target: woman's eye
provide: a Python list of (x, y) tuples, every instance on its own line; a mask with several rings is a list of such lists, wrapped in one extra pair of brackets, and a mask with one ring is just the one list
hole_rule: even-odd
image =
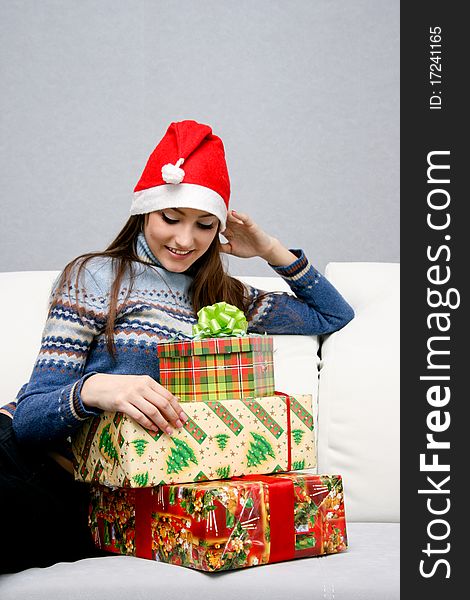
[(178, 219), (172, 219), (165, 214), (166, 213), (160, 212), (161, 216), (164, 221), (169, 224), (174, 224), (178, 223)]
[(198, 223), (198, 227), (200, 227), (202, 229), (208, 230), (213, 228), (214, 226), (214, 224), (213, 223), (209, 224)]

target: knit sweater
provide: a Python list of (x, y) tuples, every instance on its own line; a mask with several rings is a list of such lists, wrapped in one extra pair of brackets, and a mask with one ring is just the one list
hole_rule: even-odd
[[(28, 443), (41, 443), (51, 448), (58, 448), (86, 419), (101, 412), (84, 406), (80, 393), (86, 379), (95, 373), (148, 375), (159, 381), (158, 341), (176, 337), (189, 338), (197, 318), (192, 306), (189, 289), (192, 279), (188, 274), (171, 272), (164, 269), (150, 249), (142, 232), (136, 242), (137, 255), (146, 264), (136, 263), (134, 279), (124, 278), (120, 291), (121, 300), (114, 328), (115, 359), (108, 353), (104, 332), (113, 276), (113, 263), (110, 257), (93, 257), (83, 269), (78, 288), (74, 286), (63, 286), (46, 321), (39, 353), (29, 381), (21, 389), (14, 404), (7, 405), (13, 416), (13, 427), (18, 440)], [(332, 285), (311, 265), (301, 250), (291, 250), (298, 258), (288, 266), (272, 267), (289, 285), (295, 295), (284, 293), (267, 293), (246, 285), (250, 303), (246, 315), (249, 333), (324, 335), (338, 330), (354, 317), (353, 310)], [(82, 310), (77, 310), (77, 300)]]

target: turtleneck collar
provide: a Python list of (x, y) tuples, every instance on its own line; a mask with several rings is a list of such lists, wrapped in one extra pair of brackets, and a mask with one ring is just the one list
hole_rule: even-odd
[(140, 232), (137, 237), (136, 244), (136, 250), (137, 254), (142, 261), (155, 266), (162, 268), (164, 268), (152, 252), (149, 247), (143, 232)]

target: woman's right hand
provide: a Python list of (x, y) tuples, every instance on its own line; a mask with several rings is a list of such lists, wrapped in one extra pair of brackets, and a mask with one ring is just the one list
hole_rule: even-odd
[(181, 428), (188, 418), (179, 403), (178, 398), (148, 375), (94, 374), (84, 381), (81, 391), (81, 398), (84, 406), (98, 408), (104, 411), (121, 412), (127, 414), (145, 428), (155, 432), (160, 429), (170, 435), (174, 432), (172, 427)]

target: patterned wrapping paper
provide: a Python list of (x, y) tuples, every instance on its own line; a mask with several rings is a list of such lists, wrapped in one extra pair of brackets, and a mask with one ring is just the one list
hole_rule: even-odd
[(273, 338), (269, 336), (258, 336), (250, 335), (239, 337), (227, 337), (159, 343), (158, 350), (160, 373), (160, 383), (184, 402), (191, 401), (223, 400), (232, 398), (269, 396), (274, 393)]
[(104, 550), (146, 558), (212, 572), (253, 566), (293, 559), (339, 552), (347, 548), (347, 540), (342, 479), (336, 475), (313, 475), (299, 472), (265, 477), (253, 476), (236, 480), (171, 486), (165, 485), (150, 489), (126, 490), (111, 490), (103, 486), (93, 487), (90, 509), (90, 524), (96, 545)]
[(278, 395), (270, 397), (206, 402), (187, 402), (184, 407), (189, 421), (171, 436), (161, 432), (151, 433), (125, 414), (105, 412), (86, 422), (80, 431), (74, 436), (72, 445), (76, 479), (97, 482), (110, 486), (125, 487), (149, 487), (165, 483), (188, 482), (219, 479), (248, 474), (262, 474), (316, 467), (316, 449), (311, 395), (286, 396)]

